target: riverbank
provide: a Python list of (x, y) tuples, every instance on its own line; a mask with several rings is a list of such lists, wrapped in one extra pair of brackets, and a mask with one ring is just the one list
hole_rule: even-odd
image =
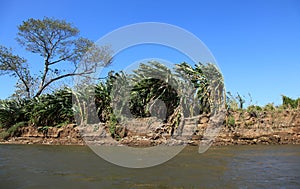
[[(215, 139), (213, 145), (219, 146), (222, 145), (244, 145), (267, 144), (300, 144), (300, 110), (284, 110), (282, 111), (270, 111), (252, 112), (242, 111), (228, 112), (225, 122), (218, 135)], [(120, 137), (118, 141), (112, 139), (109, 134), (109, 130), (105, 124), (97, 126), (97, 130), (91, 134), (90, 132), (88, 137), (96, 137), (101, 135), (100, 143), (103, 145), (116, 145), (114, 144), (133, 146), (153, 146), (161, 144), (181, 144), (186, 143), (190, 145), (198, 145), (201, 140), (205, 140), (204, 132), (208, 125), (209, 121), (209, 116), (203, 115), (200, 119), (194, 133), (189, 140), (175, 140), (169, 135), (169, 131), (164, 131), (162, 127), (157, 124), (157, 128), (147, 133), (137, 133), (127, 129), (123, 126), (117, 127), (117, 132)], [(70, 124), (60, 128), (54, 127), (50, 127), (46, 129), (39, 127), (28, 126), (19, 128), (14, 137), (11, 137), (6, 140), (0, 141), (1, 144), (36, 144), (59, 145), (86, 145), (86, 132), (82, 135), (82, 130), (74, 124)], [(103, 133), (105, 133), (105, 137), (103, 137)]]
[(35, 127), (31, 126), (23, 127), (19, 128), (14, 137), (10, 137), (6, 140), (4, 140), (0, 141), (0, 144), (36, 144), (57, 145), (85, 145), (85, 143), (80, 134), (75, 124), (70, 124), (60, 128), (54, 127), (50, 127), (46, 130), (41, 127)]

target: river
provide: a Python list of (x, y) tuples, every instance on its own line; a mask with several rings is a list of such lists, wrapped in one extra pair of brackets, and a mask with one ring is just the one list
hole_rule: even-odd
[(197, 153), (197, 147), (187, 147), (178, 155), (164, 164), (149, 168), (135, 169), (125, 168), (114, 165), (102, 159), (85, 146), (58, 146), (36, 145), (0, 145), (0, 189), (19, 188), (44, 188), (149, 188), (251, 188), (300, 188), (300, 145), (284, 145), (230, 146), (212, 147), (206, 153), (200, 154)]

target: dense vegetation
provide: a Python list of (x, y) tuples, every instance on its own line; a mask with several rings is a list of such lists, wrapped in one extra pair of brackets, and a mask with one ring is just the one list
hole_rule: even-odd
[[(112, 135), (115, 136), (115, 127), (119, 120), (127, 116), (126, 111), (129, 109), (131, 116), (140, 118), (144, 117), (148, 117), (152, 114), (159, 111), (160, 106), (156, 106), (158, 102), (163, 102), (166, 107), (165, 114), (158, 114), (165, 116), (160, 118), (166, 122), (170, 123), (170, 127), (177, 127), (181, 116), (186, 116), (183, 114), (197, 115), (211, 111), (209, 94), (222, 89), (222, 87), (216, 86), (218, 90), (211, 88), (207, 81), (208, 79), (203, 71), (208, 69), (218, 71), (212, 64), (203, 65), (198, 63), (194, 68), (186, 63), (177, 64), (175, 73), (171, 73), (169, 68), (157, 62), (151, 62), (147, 64), (142, 64), (136, 69), (132, 75), (125, 75), (123, 72), (117, 73), (110, 72), (106, 80), (100, 82), (96, 85), (83, 87), (78, 90), (73, 90), (66, 88), (58, 90), (51, 94), (46, 94), (30, 99), (26, 98), (20, 99), (19, 98), (4, 100), (0, 101), (0, 125), (5, 131), (5, 137), (13, 135), (17, 128), (28, 125), (48, 127), (51, 126), (59, 127), (69, 123), (73, 123), (76, 117), (79, 124), (103, 122), (108, 124)], [(182, 85), (187, 85), (185, 78), (191, 81), (192, 91), (187, 91), (187, 88)], [(90, 112), (94, 109), (87, 107), (92, 104), (96, 104), (96, 112)], [(72, 107), (72, 94), (74, 102), (79, 99), (82, 103), (75, 103)], [(128, 107), (121, 103), (127, 100), (128, 102)], [(187, 95), (180, 99), (179, 95)], [(157, 78), (152, 78), (152, 75), (157, 75)], [(194, 99), (189, 99), (191, 93)], [(87, 106), (82, 106), (83, 102)], [(154, 111), (154, 107), (159, 108)], [(89, 95), (94, 93), (94, 96)], [(221, 81), (221, 78), (217, 78)]]
[(41, 126), (46, 129), (49, 126), (54, 126), (59, 127), (65, 125), (65, 124), (74, 122), (74, 116), (72, 108), (72, 94), (70, 89), (66, 88), (55, 91), (53, 94), (46, 94), (30, 99), (9, 99), (0, 101), (0, 128), (4, 129), (2, 134), (2, 138), (5, 138), (14, 135), (18, 128), (19, 127), (30, 125), (35, 126)]
[[(115, 131), (115, 127), (122, 116), (126, 115), (126, 108), (124, 104), (116, 104), (112, 105), (113, 100), (120, 103), (117, 98), (128, 98), (130, 115), (137, 117), (146, 117), (151, 116), (152, 109), (159, 100), (163, 101), (166, 106), (166, 117), (161, 118), (172, 127), (176, 128), (184, 111), (188, 111), (179, 108), (180, 101), (178, 87), (175, 91), (175, 76), (161, 73), (168, 73), (168, 68), (156, 62), (152, 62), (148, 64), (143, 64), (129, 77), (122, 73), (115, 73), (111, 72), (105, 80), (100, 82), (96, 85), (83, 88), (79, 91), (73, 91), (69, 88), (64, 88), (57, 90), (51, 94), (44, 94), (38, 97), (29, 99), (25, 98), (21, 99), (15, 98), (0, 101), (0, 126), (2, 130), (1, 137), (4, 138), (15, 135), (19, 127), (31, 125), (36, 127), (41, 126), (46, 129), (50, 126), (59, 127), (75, 122), (76, 115), (82, 119), (76, 121), (81, 122), (87, 121), (91, 123), (103, 122), (109, 125), (112, 136), (117, 137)], [(205, 76), (202, 70), (208, 68), (203, 65), (199, 64), (193, 67), (185, 63), (177, 64), (177, 73), (183, 74), (183, 76), (191, 78), (197, 97), (198, 106), (194, 107), (198, 111), (197, 114), (208, 113), (210, 109), (209, 97), (204, 91), (209, 91)], [(243, 110), (251, 113), (255, 113), (263, 111), (272, 111), (282, 109), (294, 109), (299, 107), (300, 98), (294, 100), (286, 96), (282, 96), (283, 105), (275, 107), (272, 103), (263, 107), (251, 105), (244, 109), (242, 109), (244, 101), (239, 94), (235, 97), (228, 92), (226, 105), (229, 112)], [(72, 94), (75, 100), (79, 98), (85, 98), (85, 102), (93, 102), (96, 106), (96, 120), (92, 113), (82, 109), (82, 107), (73, 105), (72, 100)], [(147, 77), (146, 71), (150, 69), (152, 73), (161, 74), (161, 79)], [(229, 116), (227, 120), (227, 125), (234, 125), (234, 119)], [(88, 95), (87, 90), (93, 90), (94, 97)], [(130, 89), (128, 97), (123, 95), (128, 94), (125, 90), (126, 88)], [(113, 106), (117, 106), (117, 111), (113, 111)], [(156, 108), (155, 112), (160, 111)], [(173, 82), (173, 85), (167, 84)], [(129, 82), (130, 78), (133, 83)]]
[[(235, 96), (229, 93), (225, 94), (223, 78), (221, 74), (214, 64), (196, 64), (194, 67), (186, 63), (176, 64), (173, 70), (158, 62), (143, 63), (131, 74), (121, 72), (119, 73), (110, 72), (105, 80), (99, 80), (97, 84), (88, 85), (84, 83), (79, 87), (72, 89), (65, 87), (58, 87), (53, 91), (48, 88), (57, 81), (74, 76), (87, 78), (96, 67), (109, 65), (112, 60), (110, 48), (106, 47), (98, 47), (89, 40), (79, 36), (79, 30), (71, 24), (63, 20), (58, 20), (50, 18), (41, 19), (29, 19), (18, 27), (18, 43), (29, 51), (39, 55), (43, 59), (41, 63), (43, 68), (38, 74), (31, 73), (30, 65), (26, 59), (14, 54), (11, 49), (0, 45), (0, 75), (9, 74), (18, 79), (15, 92), (10, 99), (0, 100), (0, 137), (5, 139), (16, 134), (19, 127), (28, 126), (38, 127), (45, 130), (49, 127), (60, 127), (72, 123), (82, 124), (102, 122), (108, 124), (112, 137), (117, 137), (116, 126), (120, 121), (130, 118), (142, 118), (154, 116), (166, 123), (171, 131), (179, 130), (181, 121), (186, 117), (195, 117), (200, 114), (215, 112), (225, 104), (229, 112), (243, 110), (245, 101), (241, 95)], [(297, 109), (300, 104), (300, 98), (294, 100), (286, 96), (282, 96), (283, 105), (279, 107), (269, 104), (264, 107), (252, 105), (245, 111), (254, 112), (265, 110), (267, 111), (284, 108)], [(234, 119), (227, 119), (227, 125), (234, 125)], [(65, 66), (72, 70), (60, 69)], [(79, 61), (83, 68), (79, 69)]]
[[(80, 124), (103, 122), (108, 124), (112, 135), (115, 136), (115, 127), (119, 122), (133, 118), (143, 118), (153, 116), (168, 124), (168, 130), (173, 131), (178, 127), (183, 117), (190, 117), (209, 112), (214, 108), (221, 108), (213, 105), (218, 103), (212, 103), (213, 99), (209, 95), (220, 96), (222, 99), (223, 81), (220, 74), (211, 80), (206, 74), (209, 70), (219, 73), (216, 67), (212, 64), (198, 64), (193, 67), (186, 63), (176, 64), (173, 73), (170, 68), (158, 62), (143, 63), (131, 74), (121, 72), (119, 73), (110, 73), (106, 81), (102, 82), (95, 86), (80, 87), (80, 89), (72, 92), (75, 94), (75, 101), (77, 105), (76, 111), (79, 115), (77, 121)], [(94, 99), (88, 98), (95, 95), (96, 109), (93, 107)], [(93, 88), (95, 88), (95, 93), (93, 93)], [(219, 98), (218, 102), (223, 102)], [(95, 120), (95, 117), (100, 118)]]
[[(27, 99), (12, 98), (0, 101), (0, 127), (2, 131), (0, 135), (1, 138), (6, 138), (15, 135), (19, 127), (31, 125), (36, 127), (41, 126), (46, 129), (50, 126), (59, 127), (75, 122), (76, 115), (90, 122), (100, 122), (107, 123), (110, 127), (111, 134), (116, 137), (115, 128), (121, 116), (124, 116), (124, 105), (117, 104), (119, 112), (113, 111), (112, 102), (112, 97), (119, 98), (125, 97), (120, 95), (124, 89), (129, 86), (128, 79), (124, 73), (115, 73), (111, 72), (108, 76), (106, 80), (100, 82), (96, 85), (83, 88), (79, 91), (73, 91), (69, 88), (64, 88), (57, 90), (51, 94), (44, 94), (38, 97)], [(151, 116), (151, 107), (160, 100), (164, 102), (167, 110), (166, 115), (163, 119), (171, 124), (171, 127), (177, 127), (183, 110), (179, 110), (180, 98), (177, 90), (165, 82), (167, 78), (161, 79), (156, 79), (144, 77), (146, 71), (145, 64), (141, 64), (131, 79), (136, 82), (133, 83), (128, 97), (130, 114), (136, 117), (146, 117)], [(244, 101), (240, 95), (234, 96), (228, 92), (226, 104), (228, 111), (247, 111), (254, 114), (263, 111), (272, 111), (286, 109), (295, 109), (300, 107), (300, 98), (294, 100), (286, 96), (282, 96), (282, 106), (275, 106), (272, 104), (268, 104), (263, 107), (251, 105), (244, 109), (242, 109)], [(203, 74), (200, 70), (204, 68), (201, 64), (195, 66), (194, 68), (185, 63), (177, 65), (178, 70), (186, 74), (185, 76), (193, 76), (193, 87), (197, 89), (198, 114), (205, 113), (210, 109), (209, 105), (208, 98), (203, 91), (207, 90), (208, 85), (205, 84)], [(92, 119), (93, 115), (88, 115), (90, 118), (86, 117), (90, 112), (82, 112), (81, 107), (72, 105), (72, 94), (73, 100), (79, 97), (90, 98), (96, 105), (97, 119)], [(155, 61), (149, 64), (152, 71), (159, 73), (165, 73), (168, 69)], [(86, 97), (86, 90), (91, 90), (95, 93), (94, 97)], [(227, 121), (227, 125), (234, 125), (234, 119), (229, 115)], [(169, 75), (167, 79), (172, 79)], [(121, 84), (123, 89), (119, 88)], [(143, 75), (144, 79), (140, 79)], [(118, 94), (112, 94), (118, 92)]]
[[(97, 66), (105, 66), (111, 63), (111, 49), (107, 46), (97, 46), (90, 40), (81, 36), (79, 29), (72, 24), (62, 20), (46, 17), (42, 19), (36, 19), (30, 18), (18, 26), (17, 41), (19, 45), (29, 52), (38, 55), (41, 59), (33, 62), (29, 61), (21, 56), (14, 53), (12, 48), (0, 45), (0, 75), (8, 75), (16, 78), (15, 92), (10, 99), (0, 101), (0, 126), (2, 129), (2, 138), (6, 138), (10, 135), (14, 134), (17, 128), (25, 125), (42, 126), (46, 129), (49, 126), (60, 126), (66, 123), (74, 122), (74, 114), (72, 110), (72, 91), (67, 88), (61, 89), (61, 84), (56, 85), (58, 81), (64, 81), (68, 78), (76, 76), (86, 76), (92, 72)], [(79, 63), (84, 65), (79, 68)], [(31, 68), (35, 67), (35, 70)]]

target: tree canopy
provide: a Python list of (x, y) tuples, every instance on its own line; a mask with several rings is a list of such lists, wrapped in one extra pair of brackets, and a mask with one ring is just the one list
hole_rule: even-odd
[[(28, 98), (40, 96), (51, 84), (58, 80), (77, 75), (86, 75), (92, 73), (97, 66), (105, 66), (111, 62), (111, 55), (112, 53), (109, 46), (97, 46), (90, 40), (79, 35), (79, 29), (64, 20), (60, 20), (46, 17), (42, 19), (29, 19), (18, 26), (17, 42), (28, 51), (32, 53), (37, 54), (44, 59), (40, 62), (35, 63), (38, 64), (42, 64), (43, 68), (37, 75), (31, 73), (29, 65), (34, 66), (33, 62), (30, 65), (26, 59), (13, 53), (12, 49), (0, 45), (0, 75), (9, 74), (17, 78), (16, 93), (21, 97), (26, 97)], [(81, 60), (84, 66), (79, 69), (78, 65)]]

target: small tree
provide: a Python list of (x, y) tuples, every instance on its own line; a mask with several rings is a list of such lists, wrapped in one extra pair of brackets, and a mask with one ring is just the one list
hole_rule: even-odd
[[(40, 62), (43, 66), (38, 75), (31, 74), (26, 59), (13, 54), (12, 50), (3, 46), (0, 46), (0, 75), (9, 74), (17, 78), (18, 81), (16, 86), (19, 94), (28, 98), (40, 96), (51, 84), (58, 80), (77, 75), (85, 76), (88, 74), (92, 73), (97, 66), (105, 66), (111, 62), (111, 51), (108, 46), (98, 47), (91, 41), (85, 38), (79, 36), (79, 30), (71, 24), (63, 20), (59, 20), (45, 17), (44, 19), (30, 19), (22, 23), (18, 28), (19, 31), (17, 39), (18, 43), (28, 51), (37, 54), (44, 59)], [(82, 67), (78, 68), (79, 62), (83, 62)]]
[(236, 99), (238, 100), (239, 104), (239, 109), (243, 109), (243, 104), (244, 106), (245, 101), (242, 97), (242, 95), (241, 97), (239, 93), (237, 93)]
[(290, 108), (295, 109), (299, 107), (300, 105), (300, 98), (296, 99), (293, 99), (284, 95), (282, 95), (282, 104), (284, 108)]

